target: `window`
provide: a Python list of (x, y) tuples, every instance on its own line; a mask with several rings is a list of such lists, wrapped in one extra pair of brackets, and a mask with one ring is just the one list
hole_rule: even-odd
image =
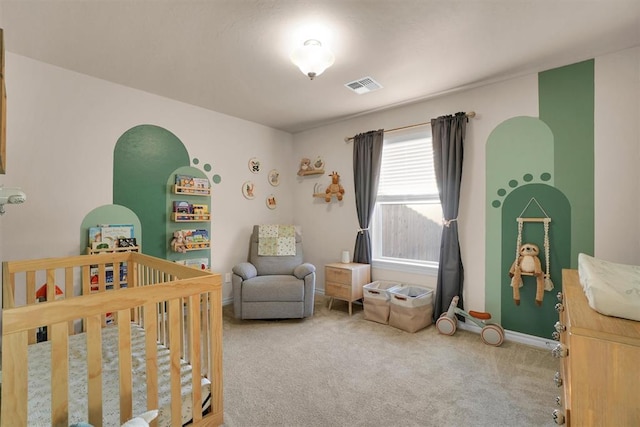
[(430, 129), (426, 132), (399, 135), (385, 136), (383, 147), (379, 186), (372, 225), (372, 246), (374, 267), (399, 268), (404, 271), (425, 272), (437, 268), (439, 260), (440, 244), (442, 229), (442, 211), (434, 171)]

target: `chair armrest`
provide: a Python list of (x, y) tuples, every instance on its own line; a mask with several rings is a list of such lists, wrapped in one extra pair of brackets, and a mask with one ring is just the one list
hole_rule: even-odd
[(315, 272), (316, 270), (315, 266), (309, 263), (303, 263), (295, 268), (293, 272), (297, 279), (302, 279), (306, 276), (310, 274)]
[(235, 275), (241, 276), (242, 280), (246, 280), (257, 276), (257, 272), (256, 267), (252, 264), (248, 262), (243, 262), (234, 266), (232, 270)]

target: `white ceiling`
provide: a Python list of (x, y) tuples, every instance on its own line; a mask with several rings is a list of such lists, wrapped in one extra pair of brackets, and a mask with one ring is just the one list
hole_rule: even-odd
[[(96, 77), (294, 133), (356, 115), (427, 98), (456, 90), (588, 59), (598, 55), (640, 45), (640, 0), (279, 0), (0, 0), (0, 21), (5, 31), (5, 50)], [(336, 58), (335, 64), (312, 82), (288, 60), (291, 49), (308, 38), (318, 38), (332, 49)], [(343, 85), (367, 75), (373, 77), (384, 89), (358, 96)], [(311, 24), (322, 27), (327, 34), (300, 34), (300, 29)]]

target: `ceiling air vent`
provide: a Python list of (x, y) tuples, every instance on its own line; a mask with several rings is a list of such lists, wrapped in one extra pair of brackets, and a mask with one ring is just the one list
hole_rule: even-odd
[(353, 91), (358, 94), (362, 94), (366, 93), (382, 88), (382, 85), (377, 82), (371, 77), (363, 77), (363, 78), (353, 81), (349, 83), (345, 84), (345, 86)]

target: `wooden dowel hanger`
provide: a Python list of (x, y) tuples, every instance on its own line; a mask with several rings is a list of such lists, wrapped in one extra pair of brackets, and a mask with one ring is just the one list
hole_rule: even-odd
[[(388, 133), (407, 129), (424, 126), (430, 126), (431, 122), (429, 121), (430, 122), (426, 122), (409, 125), (391, 129), (387, 130), (384, 130), (385, 134)], [(469, 118), (474, 118), (477, 114), (473, 111), (466, 113), (466, 117)], [(344, 140), (347, 143), (352, 140), (354, 139), (353, 135), (352, 137), (345, 137)]]

